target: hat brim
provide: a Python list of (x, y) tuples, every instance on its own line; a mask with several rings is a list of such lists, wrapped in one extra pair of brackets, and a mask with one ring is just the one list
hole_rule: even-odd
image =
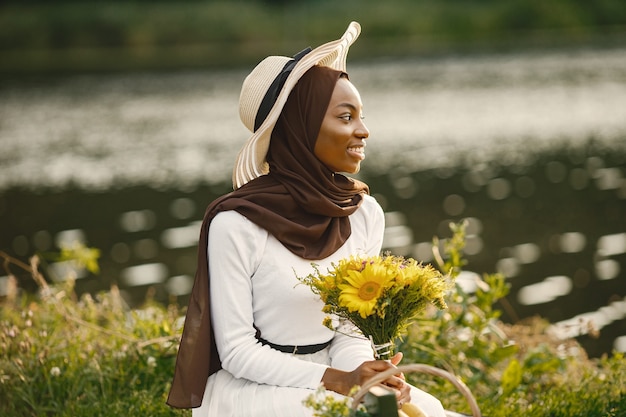
[(290, 93), (303, 74), (315, 65), (325, 66), (342, 71), (346, 71), (346, 59), (349, 48), (359, 36), (362, 27), (356, 22), (351, 22), (343, 35), (340, 39), (323, 44), (304, 56), (296, 65), (287, 78), (277, 98), (275, 103), (262, 124), (245, 143), (237, 156), (232, 176), (233, 188), (237, 189), (253, 179), (268, 173), (269, 169), (266, 159), (272, 131)]

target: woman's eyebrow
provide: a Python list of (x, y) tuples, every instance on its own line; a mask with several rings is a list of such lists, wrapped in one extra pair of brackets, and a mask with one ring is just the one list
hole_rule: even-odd
[(354, 111), (358, 111), (357, 107), (354, 104), (346, 102), (345, 103), (341, 103), (334, 107), (338, 108), (343, 107), (347, 107)]

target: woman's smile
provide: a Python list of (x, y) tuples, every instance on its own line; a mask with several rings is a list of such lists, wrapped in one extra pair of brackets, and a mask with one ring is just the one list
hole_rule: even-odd
[(365, 148), (366, 144), (363, 140), (363, 143), (361, 144), (350, 147), (347, 150), (350, 155), (361, 160), (365, 160)]

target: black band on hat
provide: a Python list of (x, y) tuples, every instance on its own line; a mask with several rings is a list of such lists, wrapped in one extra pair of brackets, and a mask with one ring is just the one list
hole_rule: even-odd
[(255, 118), (254, 131), (256, 132), (268, 115), (275, 103), (289, 74), (301, 59), (312, 50), (309, 46), (292, 57), (294, 58), (287, 62), (281, 71), (274, 80), (263, 97)]

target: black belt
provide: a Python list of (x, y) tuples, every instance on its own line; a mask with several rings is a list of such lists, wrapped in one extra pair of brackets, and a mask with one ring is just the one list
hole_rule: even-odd
[(310, 354), (318, 352), (324, 349), (330, 345), (331, 339), (327, 342), (319, 344), (298, 346), (288, 345), (280, 345), (274, 344), (262, 338), (257, 338), (263, 345), (267, 345), (274, 349), (278, 350), (285, 353), (298, 354)]

